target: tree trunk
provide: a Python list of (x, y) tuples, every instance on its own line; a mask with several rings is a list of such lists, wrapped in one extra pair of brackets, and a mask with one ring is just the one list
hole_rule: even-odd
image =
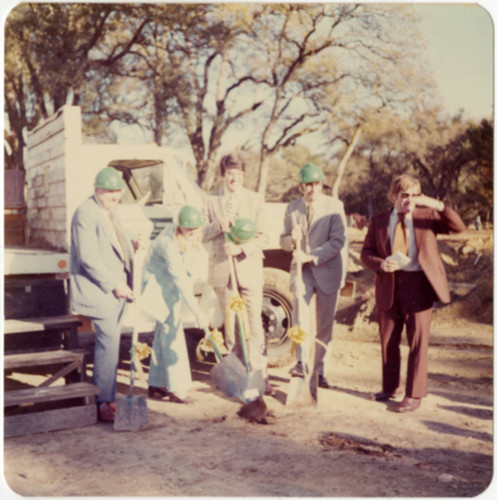
[(269, 167), (265, 159), (264, 149), (262, 146), (259, 158), (259, 162), (258, 167), (259, 169), (257, 187), (257, 191), (264, 199), (267, 188), (268, 172)]
[(361, 126), (359, 125), (356, 129), (353, 136), (352, 140), (346, 150), (339, 164), (337, 177), (332, 188), (332, 195), (338, 198), (338, 194), (340, 185), (347, 162), (351, 155), (359, 138), (361, 131)]

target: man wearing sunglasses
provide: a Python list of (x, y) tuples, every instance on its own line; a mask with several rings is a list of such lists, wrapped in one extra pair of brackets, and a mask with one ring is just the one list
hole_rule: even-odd
[(401, 175), (393, 180), (389, 194), (394, 206), (392, 210), (379, 213), (371, 219), (361, 253), (361, 260), (369, 268), (376, 272), (375, 291), (377, 314), (382, 352), (382, 391), (374, 395), (377, 401), (387, 401), (395, 397), (400, 384), (400, 368), (401, 364), (400, 347), (402, 333), (405, 324), (409, 351), (404, 399), (393, 408), (398, 412), (413, 411), (420, 407), (422, 397), (427, 396), (427, 355), (433, 303), (438, 300), (443, 303), (450, 303), (450, 294), (445, 271), (436, 240), (437, 234), (456, 234), (465, 230), (465, 225), (457, 213), (444, 202), (422, 194), (419, 180), (409, 175)]

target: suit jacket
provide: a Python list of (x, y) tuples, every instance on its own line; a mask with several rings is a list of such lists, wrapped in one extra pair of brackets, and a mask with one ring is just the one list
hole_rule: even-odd
[[(455, 234), (465, 230), (465, 225), (457, 213), (446, 204), (442, 212), (427, 208), (416, 208), (412, 214), (415, 240), (418, 250), (418, 259), (421, 267), (436, 294), (441, 302), (450, 303), (450, 294), (444, 266), (438, 248), (436, 238), (437, 234)], [(392, 254), (388, 226), (391, 211), (386, 211), (374, 216), (370, 222), (361, 253), (361, 260), (369, 268), (376, 272), (375, 284), (376, 288), (376, 301), (378, 309), (388, 309), (393, 306), (394, 292), (394, 273), (386, 273), (381, 270), (381, 261)]]
[[(263, 215), (264, 201), (260, 195), (242, 187), (237, 194), (239, 208), (236, 218), (248, 218), (254, 221), (257, 227), (258, 231), (254, 238), (240, 245), (243, 251), (241, 255), (235, 256), (237, 278), (240, 285), (247, 288), (263, 286), (263, 249), (267, 241), (263, 228)], [(228, 258), (224, 250), (225, 236), (221, 229), (220, 220), (226, 216), (226, 209), (224, 205), (224, 190), (220, 189), (206, 198), (205, 214), (208, 222), (203, 231), (203, 239), (204, 243), (212, 242), (212, 247), (210, 253), (209, 282), (214, 287), (222, 287), (227, 286), (230, 274)]]
[[(127, 267), (125, 256), (121, 246), (95, 196), (91, 196), (77, 209), (72, 218), (71, 231), (70, 291), (71, 301), (71, 307), (74, 312), (93, 318), (105, 318), (120, 305), (123, 299), (117, 299), (113, 293), (117, 284), (125, 282), (131, 285), (132, 270), (129, 262)], [(133, 254), (132, 246), (130, 241), (126, 241), (128, 256)]]
[(164, 323), (172, 312), (179, 312), (181, 298), (195, 315), (199, 309), (198, 303), (193, 292), (194, 281), (187, 268), (184, 253), (175, 239), (176, 225), (170, 224), (156, 238), (151, 245), (144, 264), (144, 269), (141, 300), (142, 306), (149, 314), (160, 322)]
[[(313, 204), (314, 210), (313, 218), (309, 228), (307, 222), (307, 211), (305, 202), (303, 197), (294, 200), (289, 203), (286, 210), (284, 222), (284, 232), (280, 237), (280, 246), (287, 251), (293, 251), (291, 231), (295, 226), (300, 225), (304, 230), (305, 237), (302, 243), (302, 249), (312, 256), (313, 260), (310, 266), (310, 270), (313, 275), (317, 285), (322, 292), (327, 294), (338, 291), (343, 285), (346, 273), (348, 252), (348, 246), (346, 234), (346, 221), (343, 203), (336, 198), (322, 194)], [(292, 275), (295, 271), (295, 267), (292, 262)]]

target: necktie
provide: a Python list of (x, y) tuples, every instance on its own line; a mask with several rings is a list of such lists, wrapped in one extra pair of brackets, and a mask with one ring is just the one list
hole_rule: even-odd
[(309, 204), (307, 207), (307, 225), (309, 228), (312, 222), (314, 209), (312, 204)]
[(131, 263), (132, 257), (124, 230), (117, 217), (112, 213), (109, 214), (109, 219), (112, 225), (116, 235), (119, 242), (119, 245), (126, 269), (129, 270), (131, 269)]
[(407, 233), (405, 223), (405, 213), (398, 213), (398, 221), (395, 228), (393, 243), (392, 253), (399, 252), (404, 253), (402, 254), (407, 255), (408, 251)]

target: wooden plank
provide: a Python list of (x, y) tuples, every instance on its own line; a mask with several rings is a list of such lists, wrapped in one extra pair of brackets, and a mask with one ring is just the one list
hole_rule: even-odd
[(9, 391), (5, 391), (4, 396), (4, 405), (5, 407), (54, 401), (58, 401), (66, 399), (89, 397), (96, 396), (99, 392), (99, 388), (93, 384), (86, 382), (77, 382), (62, 386), (38, 387)]
[(81, 381), (82, 369), (82, 360), (78, 360), (70, 363), (65, 366), (58, 371), (43, 382), (37, 386), (40, 387), (47, 387), (49, 386), (59, 379), (67, 375), (72, 372), (76, 371), (79, 375), (79, 379), (74, 381)]
[(70, 315), (66, 315), (64, 316), (59, 316), (43, 318), (17, 319), (9, 319), (4, 322), (4, 334), (11, 334), (27, 332), (34, 332), (48, 330), (53, 330), (69, 328), (78, 328), (82, 323), (78, 316)]
[(22, 367), (37, 366), (48, 365), (60, 363), (70, 363), (76, 361), (80, 361), (82, 364), (84, 357), (84, 352), (80, 352), (61, 350), (55, 350), (53, 351), (48, 351), (13, 354), (8, 354), (4, 356), (4, 370), (11, 370)]
[(95, 424), (97, 420), (97, 409), (95, 404), (79, 406), (20, 415), (4, 416), (4, 437), (12, 437), (35, 433), (66, 429), (70, 428), (86, 426)]

